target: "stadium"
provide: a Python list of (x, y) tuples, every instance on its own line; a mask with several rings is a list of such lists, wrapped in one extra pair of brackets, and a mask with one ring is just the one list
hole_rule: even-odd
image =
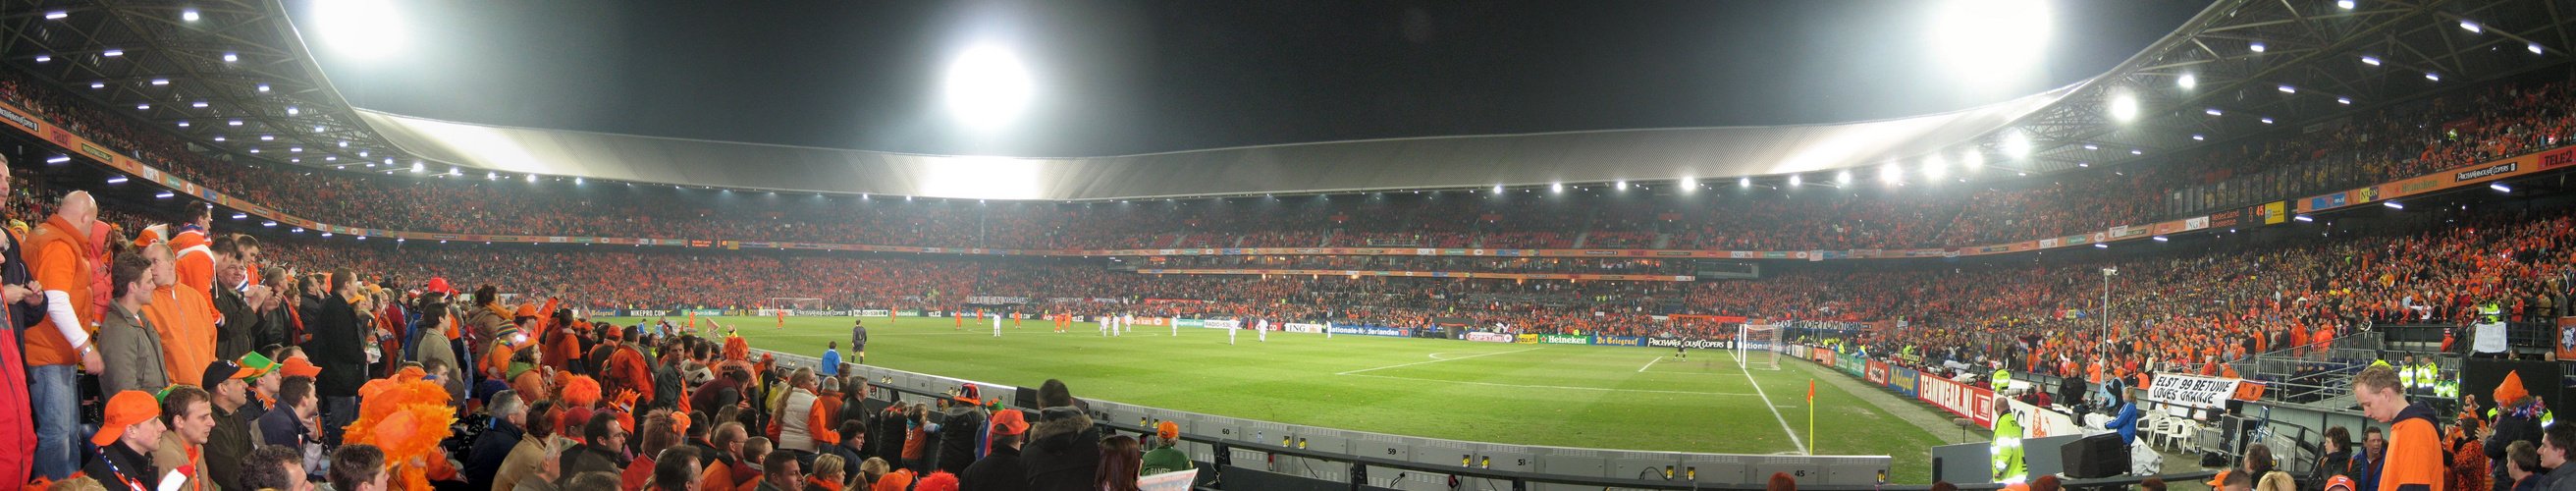
[(0, 443), (0, 477), (35, 491), (702, 491), (1702, 489), (2395, 491), (2576, 489), (2576, 425), (2556, 428), (2551, 408), (2575, 382), (2576, 165), (2576, 1), (2527, 0), (1605, 2), (1596, 4), (1010, 2), (697, 4), (653, 1), (498, 4), (370, 0), (31, 0), (0, 3), (0, 144), (9, 228), (0, 250)]

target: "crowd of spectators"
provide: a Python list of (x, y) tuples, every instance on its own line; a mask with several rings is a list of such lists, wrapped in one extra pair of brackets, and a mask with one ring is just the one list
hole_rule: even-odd
[(13, 74), (0, 74), (0, 98), (150, 165), (281, 211), (333, 224), (421, 232), (514, 235), (556, 235), (1039, 249), (1302, 247), (1559, 248), (1655, 248), (1715, 250), (1826, 250), (1972, 246), (2080, 234), (2345, 189), (2563, 145), (2575, 101), (2567, 81), (2502, 83), (2317, 123), (2312, 130), (2231, 142), (2155, 162), (2026, 179), (1882, 189), (1867, 185), (1732, 189), (1685, 193), (1590, 189), (1560, 197), (1543, 191), (1410, 193), (1075, 204), (773, 194), (651, 185), (491, 179), (481, 172), (414, 174), (408, 168), (309, 155), (352, 170), (334, 171), (196, 154), (180, 138), (66, 93)]

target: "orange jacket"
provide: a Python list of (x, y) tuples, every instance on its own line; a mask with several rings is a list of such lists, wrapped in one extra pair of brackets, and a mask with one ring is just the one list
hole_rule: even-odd
[(162, 345), (165, 371), (172, 383), (193, 385), (199, 381), (204, 370), (215, 358), (217, 331), (215, 321), (221, 315), (212, 307), (209, 295), (183, 284), (166, 286), (152, 293), (152, 303), (143, 306), (142, 313), (156, 328)]
[(169, 246), (173, 251), (176, 262), (176, 271), (180, 284), (195, 288), (200, 293), (206, 295), (210, 303), (214, 279), (213, 257), (204, 231), (190, 228), (178, 233), (170, 239)]
[(2435, 426), (2435, 412), (2423, 403), (2414, 403), (2401, 410), (2391, 425), (2385, 458), (2379, 479), (2378, 491), (2444, 491), (2447, 466)]
[[(88, 333), (95, 334), (97, 319), (103, 312), (88, 307), (93, 283), (99, 267), (92, 259), (94, 246), (87, 236), (58, 215), (35, 228), (26, 246), (25, 259), (34, 266), (33, 276), (46, 290), (66, 292), (76, 313), (74, 323)], [(81, 358), (74, 345), (53, 324), (54, 320), (49, 315), (42, 325), (27, 330), (24, 355), (27, 366), (71, 365), (79, 363)]]

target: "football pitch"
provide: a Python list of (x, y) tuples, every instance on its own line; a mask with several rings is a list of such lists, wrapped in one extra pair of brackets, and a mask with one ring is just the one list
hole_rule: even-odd
[[(870, 318), (866, 364), (1000, 385), (1033, 387), (1050, 378), (1065, 380), (1075, 396), (1249, 419), (1426, 437), (1514, 444), (1592, 448), (1752, 454), (1892, 455), (1892, 483), (1927, 483), (1930, 449), (1957, 435), (1935, 435), (1839, 388), (1826, 378), (1847, 376), (1783, 356), (1780, 370), (1740, 370), (1730, 350), (1694, 350), (1679, 360), (1670, 349), (1610, 346), (1515, 344), (1447, 340), (1272, 332), (1265, 343), (1246, 330), (1229, 346), (1225, 329), (1145, 327), (1119, 337), (1102, 337), (1091, 323), (1077, 323), (1065, 333), (1054, 333), (1049, 322), (1031, 320), (1016, 328), (1006, 319), (997, 338), (990, 320), (968, 321), (961, 331), (949, 318)], [(819, 356), (828, 342), (839, 342), (847, 359), (851, 317), (789, 317), (782, 329), (775, 318), (715, 317), (747, 338), (755, 348)], [(1806, 396), (1810, 379), (1816, 381), (1812, 442)], [(632, 326), (638, 318), (599, 319)], [(1931, 411), (1911, 405), (1895, 411)]]

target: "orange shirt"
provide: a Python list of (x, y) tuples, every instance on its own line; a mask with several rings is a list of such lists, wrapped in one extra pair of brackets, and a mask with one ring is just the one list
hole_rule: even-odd
[(193, 385), (199, 381), (206, 366), (213, 362), (217, 333), (214, 323), (219, 315), (211, 305), (210, 297), (186, 285), (169, 285), (153, 292), (151, 303), (143, 306), (142, 313), (156, 328), (160, 339), (165, 372), (172, 383)]
[[(97, 266), (91, 259), (92, 245), (87, 236), (60, 217), (54, 217), (35, 228), (28, 243), (25, 257), (34, 267), (33, 278), (48, 290), (67, 292), (76, 313), (75, 324), (94, 335), (99, 312), (87, 307)], [(52, 325), (53, 320), (49, 315), (42, 325), (27, 330), (24, 355), (27, 366), (71, 365), (79, 363), (81, 357), (67, 338)]]

